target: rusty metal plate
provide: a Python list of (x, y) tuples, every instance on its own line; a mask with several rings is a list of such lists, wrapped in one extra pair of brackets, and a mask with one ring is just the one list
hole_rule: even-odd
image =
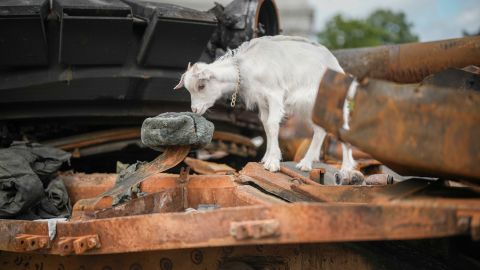
[[(189, 248), (211, 246), (223, 246), (257, 244), (277, 244), (375, 240), (409, 239), (443, 237), (467, 233), (469, 228), (458, 223), (456, 210), (450, 207), (438, 207), (396, 204), (392, 205), (363, 205), (307, 203), (295, 203), (282, 205), (262, 206), (250, 206), (218, 209), (214, 211), (200, 212), (155, 214), (135, 216), (124, 218), (114, 218), (83, 221), (62, 222), (56, 225), (57, 235), (51, 244), (52, 248), (41, 250), (45, 253), (63, 254), (62, 237), (80, 237), (88, 235), (97, 234), (102, 247), (88, 250), (85, 254), (103, 254), (151, 250)], [(0, 250), (15, 251), (15, 237), (19, 234), (47, 235), (47, 224), (43, 222), (27, 221), (2, 220), (0, 224)], [(251, 237), (238, 239), (237, 234), (232, 232), (231, 228), (240, 222), (263, 221), (271, 224), (275, 220), (279, 224), (272, 234), (268, 234), (258, 238)]]
[(276, 173), (265, 170), (261, 164), (250, 162), (240, 171), (240, 175), (237, 181), (240, 183), (247, 184), (249, 183), (257, 185), (266, 191), (279, 197), (287, 201), (292, 202), (313, 201), (312, 199), (292, 189), (291, 186), (296, 183), (300, 183), (302, 180), (298, 178), (296, 180), (295, 178), (280, 172), (276, 172)]

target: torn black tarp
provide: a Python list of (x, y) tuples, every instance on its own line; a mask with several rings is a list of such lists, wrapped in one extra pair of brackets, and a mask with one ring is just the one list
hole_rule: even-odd
[(54, 179), (57, 171), (63, 163), (70, 159), (70, 154), (62, 150), (34, 143), (30, 144), (23, 142), (14, 142), (8, 149), (0, 149), (0, 218), (13, 218), (32, 219), (58, 217), (64, 217), (69, 215), (71, 208), (67, 193), (62, 181), (58, 179)]

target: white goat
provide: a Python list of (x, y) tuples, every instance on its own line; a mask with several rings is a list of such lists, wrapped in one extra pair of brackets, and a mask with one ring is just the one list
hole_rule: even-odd
[[(237, 92), (245, 102), (248, 110), (258, 106), (260, 118), (265, 130), (267, 139), (267, 149), (262, 161), (265, 168), (271, 171), (278, 171), (280, 167), (281, 153), (278, 142), (279, 126), (285, 115), (298, 114), (309, 121), (312, 126), (314, 134), (310, 145), (305, 156), (296, 166), (305, 172), (312, 169), (312, 162), (319, 160), (321, 146), (326, 134), (325, 130), (311, 122), (311, 115), (319, 84), (327, 68), (344, 73), (334, 55), (325, 47), (300, 37), (286, 36), (271, 36), (252, 39), (210, 64), (198, 63), (188, 67), (175, 89), (179, 89), (184, 86), (191, 94), (191, 110), (201, 115), (209, 108), (224, 94), (232, 94), (232, 106), (235, 106)], [(346, 174), (356, 166), (349, 146), (342, 144), (343, 159), (341, 171)], [(344, 110), (344, 128), (348, 128), (348, 109), (345, 103)], [(354, 94), (355, 88), (348, 93), (351, 98)]]

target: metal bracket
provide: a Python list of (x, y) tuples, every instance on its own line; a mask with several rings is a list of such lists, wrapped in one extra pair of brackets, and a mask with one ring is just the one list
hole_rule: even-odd
[(74, 237), (61, 237), (58, 242), (57, 246), (62, 256), (70, 254), (73, 252), (78, 255), (78, 254), (82, 254), (86, 251), (95, 248), (100, 248), (101, 246), (100, 240), (97, 234), (93, 235)]
[(22, 234), (18, 234), (15, 238), (15, 247), (17, 251), (31, 251), (50, 247), (50, 241), (49, 236), (40, 235)]

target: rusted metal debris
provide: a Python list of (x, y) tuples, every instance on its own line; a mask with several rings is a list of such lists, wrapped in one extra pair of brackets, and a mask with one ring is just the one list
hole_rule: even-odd
[(347, 75), (328, 70), (320, 85), (314, 112), (313, 121), (345, 141), (360, 148), (400, 174), (434, 176), (462, 179), (480, 179), (480, 139), (480, 93), (473, 91), (455, 91), (455, 89), (437, 87), (429, 85), (403, 85), (370, 79), (362, 82), (355, 95), (350, 121), (350, 130), (343, 130), (343, 107), (347, 91), (353, 79)]
[(348, 49), (332, 51), (345, 71), (361, 79), (367, 77), (392, 81), (402, 83), (414, 83), (419, 82), (427, 76), (448, 68), (462, 68), (469, 65), (475, 65), (480, 66), (480, 36), (474, 36), (461, 38), (421, 43), (413, 43), (354, 49)]
[(77, 202), (74, 206), (74, 210), (72, 215), (72, 219), (80, 218), (74, 214), (79, 213), (87, 215), (93, 211), (112, 207), (113, 197), (125, 192), (132, 187), (142, 182), (149, 176), (160, 173), (173, 167), (180, 163), (186, 156), (189, 152), (191, 146), (171, 146), (166, 148), (165, 152), (154, 160), (142, 166), (131, 175), (127, 177), (120, 182), (118, 182), (109, 190), (94, 198), (84, 199)]
[(212, 162), (205, 161), (197, 159), (186, 157), (184, 161), (186, 164), (196, 172), (200, 174), (233, 174), (236, 170), (225, 164), (220, 164)]
[(240, 171), (240, 175), (236, 181), (244, 184), (253, 183), (270, 193), (290, 202), (298, 202), (313, 201), (312, 199), (297, 192), (292, 189), (292, 185), (302, 184), (304, 179), (299, 179), (298, 175), (293, 177), (289, 175), (279, 172), (273, 173), (275, 172), (266, 171), (261, 164), (255, 163), (249, 163)]
[[(95, 211), (96, 216), (86, 218), (74, 213), (79, 219), (56, 223), (56, 237), (41, 248), (29, 250), (52, 254), (104, 254), (151, 250), (161, 250), (185, 248), (199, 248), (207, 246), (233, 246), (251, 244), (274, 244), (427, 238), (469, 234), (476, 239), (479, 229), (477, 218), (480, 208), (480, 199), (447, 199), (422, 195), (432, 185), (432, 181), (412, 180), (390, 185), (376, 186), (327, 186), (299, 181), (296, 172), (274, 173), (264, 170), (260, 164), (250, 163), (237, 175), (222, 175), (154, 174), (148, 175), (140, 185), (140, 190), (149, 195), (128, 201), (112, 208)], [(19, 247), (19, 239), (47, 239), (48, 226), (45, 222), (9, 220), (0, 220), (0, 251), (27, 251)], [(86, 174), (62, 175), (68, 190), (86, 197), (95, 197), (99, 192), (104, 194), (114, 186), (114, 178), (107, 174), (94, 174), (90, 180)], [(196, 208), (206, 204), (219, 206), (216, 210), (183, 212), (184, 208)], [(77, 195), (72, 203), (76, 205), (84, 199)], [(261, 186), (267, 193), (248, 185)], [(288, 205), (284, 200), (299, 202)], [(75, 207), (74, 212), (83, 210)]]

